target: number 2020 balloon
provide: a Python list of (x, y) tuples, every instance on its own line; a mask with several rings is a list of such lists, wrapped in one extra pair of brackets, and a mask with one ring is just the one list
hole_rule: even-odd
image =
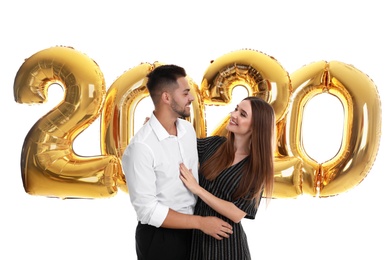
[[(260, 96), (274, 107), (277, 121), (277, 148), (275, 152), (275, 171), (274, 198), (294, 198), (302, 194), (323, 197), (333, 196), (348, 191), (357, 185), (365, 178), (374, 162), (379, 145), (381, 125), (380, 101), (375, 85), (366, 75), (352, 66), (337, 61), (329, 62), (321, 61), (305, 66), (290, 76), (274, 58), (255, 50), (244, 49), (226, 54), (213, 61), (206, 70), (200, 87), (188, 76), (195, 99), (192, 105), (192, 114), (188, 119), (193, 125), (199, 138), (205, 137), (207, 124), (204, 111), (205, 106), (216, 106), (230, 104), (233, 88), (239, 85), (245, 87), (250, 95)], [(69, 47), (52, 47), (36, 53), (24, 62), (17, 73), (14, 85), (14, 96), (16, 102), (28, 104), (45, 102), (47, 98), (47, 89), (54, 83), (60, 84), (65, 90), (64, 100), (43, 117), (37, 121), (26, 136), (21, 155), (21, 167), (23, 184), (26, 192), (32, 195), (66, 198), (100, 198), (114, 196), (119, 188), (127, 193), (126, 182), (121, 167), (120, 157), (134, 134), (134, 113), (139, 102), (148, 96), (146, 85), (146, 74), (163, 63), (143, 63), (128, 70), (113, 83), (106, 93), (104, 78), (97, 64), (85, 55)], [(302, 141), (302, 116), (306, 103), (315, 96), (325, 92), (335, 96), (342, 102), (344, 110), (344, 129), (341, 147), (336, 155), (324, 163), (318, 163), (306, 154)], [(93, 157), (84, 157), (76, 155), (72, 148), (73, 140), (99, 116), (101, 116), (101, 155)], [(211, 134), (224, 134), (227, 116)]]

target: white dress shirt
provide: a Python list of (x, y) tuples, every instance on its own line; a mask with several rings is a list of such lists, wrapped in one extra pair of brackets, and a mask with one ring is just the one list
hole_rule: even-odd
[(148, 121), (134, 136), (125, 150), (122, 159), (122, 166), (125, 176), (131, 202), (136, 212), (138, 220), (143, 224), (147, 224), (160, 227), (167, 215), (169, 208), (181, 213), (192, 214), (196, 203), (196, 196), (187, 189), (180, 179), (179, 164), (182, 162), (190, 169), (198, 181), (198, 157), (195, 131), (191, 123), (185, 120), (180, 119), (176, 120), (177, 136), (168, 135), (168, 133), (153, 114)]

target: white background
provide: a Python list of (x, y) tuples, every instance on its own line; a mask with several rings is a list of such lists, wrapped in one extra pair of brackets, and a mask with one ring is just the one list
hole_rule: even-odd
[[(232, 51), (245, 48), (255, 49), (275, 57), (290, 74), (308, 63), (324, 60), (328, 61), (337, 60), (354, 66), (365, 73), (375, 82), (380, 96), (383, 120), (379, 153), (371, 170), (361, 184), (350, 191), (332, 198), (318, 199), (304, 196), (289, 200), (273, 200), (269, 209), (260, 208), (256, 220), (244, 220), (253, 259), (374, 259), (390, 259), (389, 246), (390, 236), (389, 192), (388, 145), (388, 119), (390, 43), (389, 38), (390, 20), (386, 1), (377, 0), (365, 1), (292, 1), (288, 0), (276, 1), (114, 1), (24, 1), (1, 1), (0, 8), (0, 83), (3, 93), (0, 97), (1, 129), (1, 142), (0, 235), (0, 259), (136, 259), (134, 241), (135, 215), (127, 194), (120, 192), (113, 198), (92, 200), (63, 200), (27, 195), (23, 189), (20, 168), (20, 153), (25, 136), (34, 123), (62, 99), (50, 90), (49, 103), (35, 106), (16, 104), (13, 95), (14, 77), (26, 58), (41, 50), (59, 45), (70, 46), (86, 54), (97, 62), (104, 74), (107, 88), (127, 70), (143, 62), (175, 63), (185, 67), (189, 75), (199, 84), (210, 61)], [(328, 134), (334, 123), (329, 116), (329, 110), (318, 106), (307, 143), (314, 147), (312, 157), (317, 158), (338, 152), (333, 136)], [(75, 140), (75, 148), (78, 154), (86, 156), (100, 155), (100, 121), (96, 121)], [(208, 119), (209, 126), (222, 115), (220, 111), (216, 120)]]

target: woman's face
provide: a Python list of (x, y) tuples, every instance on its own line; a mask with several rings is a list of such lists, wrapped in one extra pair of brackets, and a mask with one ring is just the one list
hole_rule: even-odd
[(242, 100), (237, 106), (234, 111), (233, 111), (229, 114), (231, 115), (230, 120), (226, 127), (227, 130), (232, 132), (237, 135), (246, 135), (250, 136), (252, 132), (251, 128), (252, 122), (252, 111), (251, 104), (249, 100)]

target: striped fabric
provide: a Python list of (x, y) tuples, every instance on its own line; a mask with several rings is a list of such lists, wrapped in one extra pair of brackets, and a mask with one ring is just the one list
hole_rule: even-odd
[[(233, 227), (233, 234), (227, 239), (217, 240), (199, 230), (194, 230), (190, 260), (247, 260), (251, 259), (246, 235), (241, 223), (235, 223), (216, 212), (200, 199), (198, 199), (194, 214), (205, 216), (216, 216), (230, 223)], [(206, 180), (200, 172), (199, 177), (199, 182), (201, 186), (216, 196), (222, 199), (233, 202), (239, 208), (247, 213), (246, 218), (254, 219), (257, 212), (254, 201), (242, 199), (232, 201), (232, 196), (238, 185), (241, 175), (241, 171), (247, 159), (247, 157), (240, 162), (230, 167), (222, 172), (217, 179), (211, 182)], [(197, 140), (198, 147), (199, 161), (201, 164), (214, 153), (221, 144), (226, 141), (226, 137), (212, 136)]]

